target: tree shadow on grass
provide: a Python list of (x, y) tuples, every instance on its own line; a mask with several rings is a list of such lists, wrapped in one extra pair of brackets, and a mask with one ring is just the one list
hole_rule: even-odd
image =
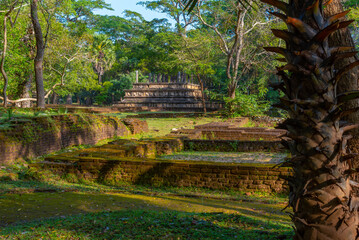
[(56, 238), (65, 237), (92, 239), (269, 239), (291, 239), (293, 235), (290, 226), (285, 227), (274, 224), (269, 224), (264, 221), (245, 216), (233, 214), (205, 213), (187, 213), (176, 211), (121, 210), (114, 212), (104, 212), (100, 213), (79, 215), (71, 217), (34, 222), (6, 229), (0, 232), (0, 236), (16, 237), (20, 236), (27, 239), (36, 238), (43, 236), (49, 237), (56, 236)]
[[(51, 217), (59, 217), (66, 218), (71, 215), (93, 213), (105, 211), (127, 211), (132, 209), (145, 211), (164, 212), (174, 211), (191, 214), (211, 214), (215, 213), (220, 216), (227, 216), (222, 212), (232, 213), (233, 216), (239, 216), (252, 219), (253, 224), (262, 225), (271, 229), (281, 228), (287, 223), (289, 228), (289, 220), (278, 217), (270, 216), (270, 218), (265, 214), (266, 210), (261, 210), (260, 214), (256, 211), (250, 210), (252, 205), (248, 207), (242, 206), (240, 202), (225, 201), (206, 199), (203, 201), (200, 199), (190, 199), (182, 197), (170, 197), (134, 194), (111, 194), (97, 193), (65, 192), (63, 193), (56, 192), (52, 193), (13, 194), (0, 196), (0, 227), (22, 223), (39, 219), (45, 219)], [(280, 223), (276, 224), (279, 219)], [(234, 206), (238, 203), (238, 207)]]
[[(208, 199), (204, 201), (199, 201), (198, 199), (184, 198), (180, 199), (176, 198), (176, 201), (182, 202), (184, 207), (187, 203), (187, 205), (198, 205), (202, 208), (217, 209), (222, 210), (233, 211), (237, 212), (242, 215), (252, 216), (256, 216), (264, 219), (268, 221), (275, 221), (288, 222), (289, 220), (285, 212), (277, 208), (278, 209), (270, 208), (275, 204), (264, 204), (248, 203), (238, 202), (224, 201)], [(158, 196), (158, 198), (169, 200), (173, 200), (169, 197), (163, 196)]]

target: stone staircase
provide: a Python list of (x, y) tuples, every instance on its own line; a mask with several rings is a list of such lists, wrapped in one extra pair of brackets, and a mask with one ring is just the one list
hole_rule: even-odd
[[(147, 110), (170, 111), (200, 112), (203, 110), (200, 87), (198, 84), (186, 83), (160, 83), (135, 83), (132, 90), (125, 90), (125, 97), (122, 102), (118, 102), (113, 106), (123, 110), (127, 110), (131, 111), (136, 110)], [(206, 105), (207, 111), (215, 111), (222, 108), (222, 104), (218, 102), (208, 102), (207, 100)]]

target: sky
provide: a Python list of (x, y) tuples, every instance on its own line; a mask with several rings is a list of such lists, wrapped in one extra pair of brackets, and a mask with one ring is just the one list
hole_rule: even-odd
[[(105, 2), (111, 4), (111, 6), (114, 10), (115, 11), (103, 10), (95, 11), (95, 13), (103, 15), (112, 15), (119, 16), (123, 17), (123, 12), (124, 10), (128, 10), (135, 11), (141, 14), (145, 19), (149, 21), (155, 18), (167, 18), (166, 14), (164, 14), (154, 11), (148, 10), (144, 7), (140, 5), (136, 5), (137, 2), (140, 2), (140, 0), (110, 0), (105, 0)], [(142, 1), (147, 1), (145, 0), (141, 0)]]

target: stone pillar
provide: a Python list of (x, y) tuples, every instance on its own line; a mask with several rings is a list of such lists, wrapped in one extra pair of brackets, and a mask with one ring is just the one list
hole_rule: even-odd
[(140, 82), (139, 81), (139, 71), (137, 69), (136, 74), (136, 83)]
[(181, 81), (181, 72), (178, 72), (177, 77), (177, 83), (180, 83)]

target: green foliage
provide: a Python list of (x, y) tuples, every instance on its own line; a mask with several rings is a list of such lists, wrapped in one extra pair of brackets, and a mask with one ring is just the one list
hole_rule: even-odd
[(350, 6), (351, 6), (351, 10), (348, 15), (348, 18), (351, 19), (355, 20), (351, 25), (350, 27), (353, 39), (357, 50), (359, 50), (359, 5), (358, 1), (354, 0), (353, 0), (345, 2)]
[[(173, 75), (182, 72), (195, 75), (199, 74), (207, 89), (218, 94), (226, 94), (229, 83), (226, 66), (227, 59), (220, 46), (221, 41), (211, 29), (199, 22), (194, 13), (183, 12), (183, 7), (177, 1), (161, 0), (142, 1), (140, 4), (151, 10), (162, 12), (176, 22), (172, 27), (167, 19), (155, 19), (148, 21), (140, 14), (129, 10), (125, 12), (124, 17), (96, 15), (94, 11), (98, 9), (112, 9), (105, 0), (53, 0), (43, 2), (42, 9), (43, 14), (39, 14), (41, 26), (46, 29), (46, 10), (54, 14), (51, 19), (44, 65), (45, 92), (56, 86), (53, 91), (60, 97), (60, 102), (64, 103), (67, 96), (72, 96), (82, 104), (108, 105), (123, 98), (123, 90), (132, 88), (134, 71), (140, 71), (140, 81), (150, 73)], [(274, 46), (279, 45), (279, 41), (273, 39), (269, 30), (275, 21), (263, 7), (261, 12), (247, 9), (247, 17), (242, 30), (246, 32), (240, 57), (241, 61), (238, 67), (240, 76), (236, 90), (251, 95), (258, 95), (258, 99), (266, 99), (274, 104), (280, 97), (268, 89), (268, 81), (273, 81), (273, 74), (270, 70), (277, 61), (268, 61), (267, 54), (262, 52), (262, 45)], [(8, 95), (10, 99), (19, 99), (27, 92), (33, 98), (36, 90), (33, 81), (28, 92), (26, 87), (33, 75), (33, 61), (36, 53), (35, 40), (31, 22), (28, 16), (29, 6), (24, 6), (20, 12), (16, 26), (8, 29), (8, 56), (5, 62), (5, 69), (9, 77)], [(232, 5), (235, 1), (224, 1), (214, 0), (202, 2), (204, 17), (210, 24), (215, 24), (219, 31), (225, 35), (224, 40), (232, 47), (234, 40), (235, 12)], [(358, 4), (356, 0), (345, 1), (345, 6), (353, 8), (348, 17), (356, 20), (351, 30), (357, 46), (359, 45), (358, 22)], [(6, 10), (11, 1), (3, 1), (0, 5), (0, 10)], [(268, 25), (258, 24), (252, 30), (254, 22), (268, 22)], [(97, 81), (102, 76), (103, 89)], [(0, 21), (0, 30), (4, 22)], [(0, 43), (4, 35), (0, 34)], [(4, 81), (0, 81), (1, 89)], [(5, 15), (0, 12), (1, 18)], [(14, 11), (12, 18), (16, 16)]]
[(259, 116), (263, 115), (268, 111), (270, 106), (268, 102), (260, 99), (258, 95), (248, 95), (240, 93), (237, 92), (236, 96), (234, 99), (226, 97), (224, 97), (225, 106), (224, 108), (224, 112), (225, 116), (229, 117), (246, 116)]
[(41, 182), (45, 182), (49, 179), (51, 178), (53, 180), (59, 179), (59, 177), (58, 177), (49, 171), (47, 170), (40, 170), (37, 168), (33, 167), (29, 167), (24, 171), (20, 172), (20, 178), (24, 180), (37, 181)]
[[(110, 80), (111, 84), (112, 82), (112, 87), (109, 88), (108, 94), (113, 97), (115, 101), (120, 101), (125, 95), (125, 91), (123, 90), (130, 89), (131, 89), (136, 80), (136, 73), (135, 71), (127, 74), (118, 74), (116, 78), (117, 79)], [(142, 72), (139, 72), (139, 82), (144, 82), (148, 81), (147, 77), (142, 74)]]
[(104, 82), (101, 87), (100, 86), (98, 90), (98, 94), (95, 98), (96, 102), (101, 105), (102, 105), (107, 102), (106, 101), (108, 97), (108, 93), (110, 88), (114, 86), (113, 85), (112, 83), (107, 81), (108, 82)]

